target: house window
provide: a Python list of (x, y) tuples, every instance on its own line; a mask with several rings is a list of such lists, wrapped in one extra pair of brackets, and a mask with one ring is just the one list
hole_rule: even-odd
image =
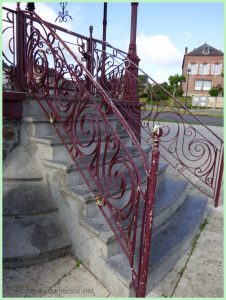
[(208, 75), (210, 71), (210, 64), (200, 64), (199, 69), (199, 74), (204, 75)]
[(212, 64), (211, 69), (211, 74), (214, 75), (221, 75), (222, 71), (222, 64), (218, 63), (214, 64)]
[(198, 64), (189, 64), (188, 68), (191, 70), (190, 74), (193, 75), (197, 74), (198, 72)]
[(195, 81), (195, 90), (202, 90), (207, 91), (211, 89), (211, 81), (208, 81), (199, 80)]

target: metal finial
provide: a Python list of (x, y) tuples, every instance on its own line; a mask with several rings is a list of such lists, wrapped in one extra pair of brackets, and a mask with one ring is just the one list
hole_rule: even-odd
[(16, 11), (20, 11), (20, 2), (17, 2), (17, 4)]
[(34, 2), (27, 2), (26, 9), (27, 10), (31, 12), (33, 12), (35, 10), (35, 6)]
[(90, 37), (92, 37), (93, 30), (93, 26), (91, 24), (89, 28), (90, 33)]
[(67, 2), (60, 2), (60, 5), (62, 9), (63, 10), (59, 12), (58, 15), (58, 16), (55, 21), (56, 23), (59, 19), (59, 22), (67, 22), (67, 17), (68, 17), (72, 20), (73, 20), (71, 16), (69, 15), (67, 10), (65, 10), (66, 6), (67, 6)]
[(163, 132), (162, 126), (161, 128), (160, 125), (155, 125), (153, 131), (153, 135), (158, 137), (158, 138), (162, 136)]

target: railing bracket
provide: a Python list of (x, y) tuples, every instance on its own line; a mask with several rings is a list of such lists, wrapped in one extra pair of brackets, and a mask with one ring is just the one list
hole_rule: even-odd
[(54, 114), (52, 113), (50, 113), (49, 118), (50, 123), (53, 124), (56, 120), (56, 118)]
[(94, 198), (98, 207), (104, 207), (105, 206), (105, 202), (103, 197), (100, 195), (96, 195)]

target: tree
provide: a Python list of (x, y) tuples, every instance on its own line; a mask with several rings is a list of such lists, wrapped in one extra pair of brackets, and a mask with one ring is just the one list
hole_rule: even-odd
[(186, 79), (184, 75), (175, 74), (177, 75), (173, 75), (169, 76), (168, 80), (170, 84), (173, 88), (173, 96), (182, 96), (183, 92), (182, 87), (182, 82), (185, 82)]
[(152, 93), (157, 97), (153, 97), (154, 102), (155, 101), (159, 101), (166, 100), (170, 97), (169, 96), (162, 88), (163, 88), (169, 92), (170, 94), (172, 91), (172, 87), (166, 82), (164, 82), (158, 85), (153, 84), (150, 88), (150, 92), (152, 95)]
[(209, 91), (210, 96), (215, 97), (217, 97), (220, 93), (223, 97), (223, 89), (221, 85), (219, 84), (218, 86), (214, 87), (212, 87)]
[(148, 82), (148, 77), (145, 75), (138, 75), (138, 89), (139, 97), (146, 97), (148, 96), (147, 93), (148, 88), (150, 84)]

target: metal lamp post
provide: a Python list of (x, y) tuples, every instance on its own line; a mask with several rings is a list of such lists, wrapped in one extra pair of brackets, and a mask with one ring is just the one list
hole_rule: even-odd
[(187, 70), (187, 80), (186, 93), (185, 103), (185, 107), (187, 107), (187, 95), (188, 91), (189, 77), (191, 70), (189, 67)]

